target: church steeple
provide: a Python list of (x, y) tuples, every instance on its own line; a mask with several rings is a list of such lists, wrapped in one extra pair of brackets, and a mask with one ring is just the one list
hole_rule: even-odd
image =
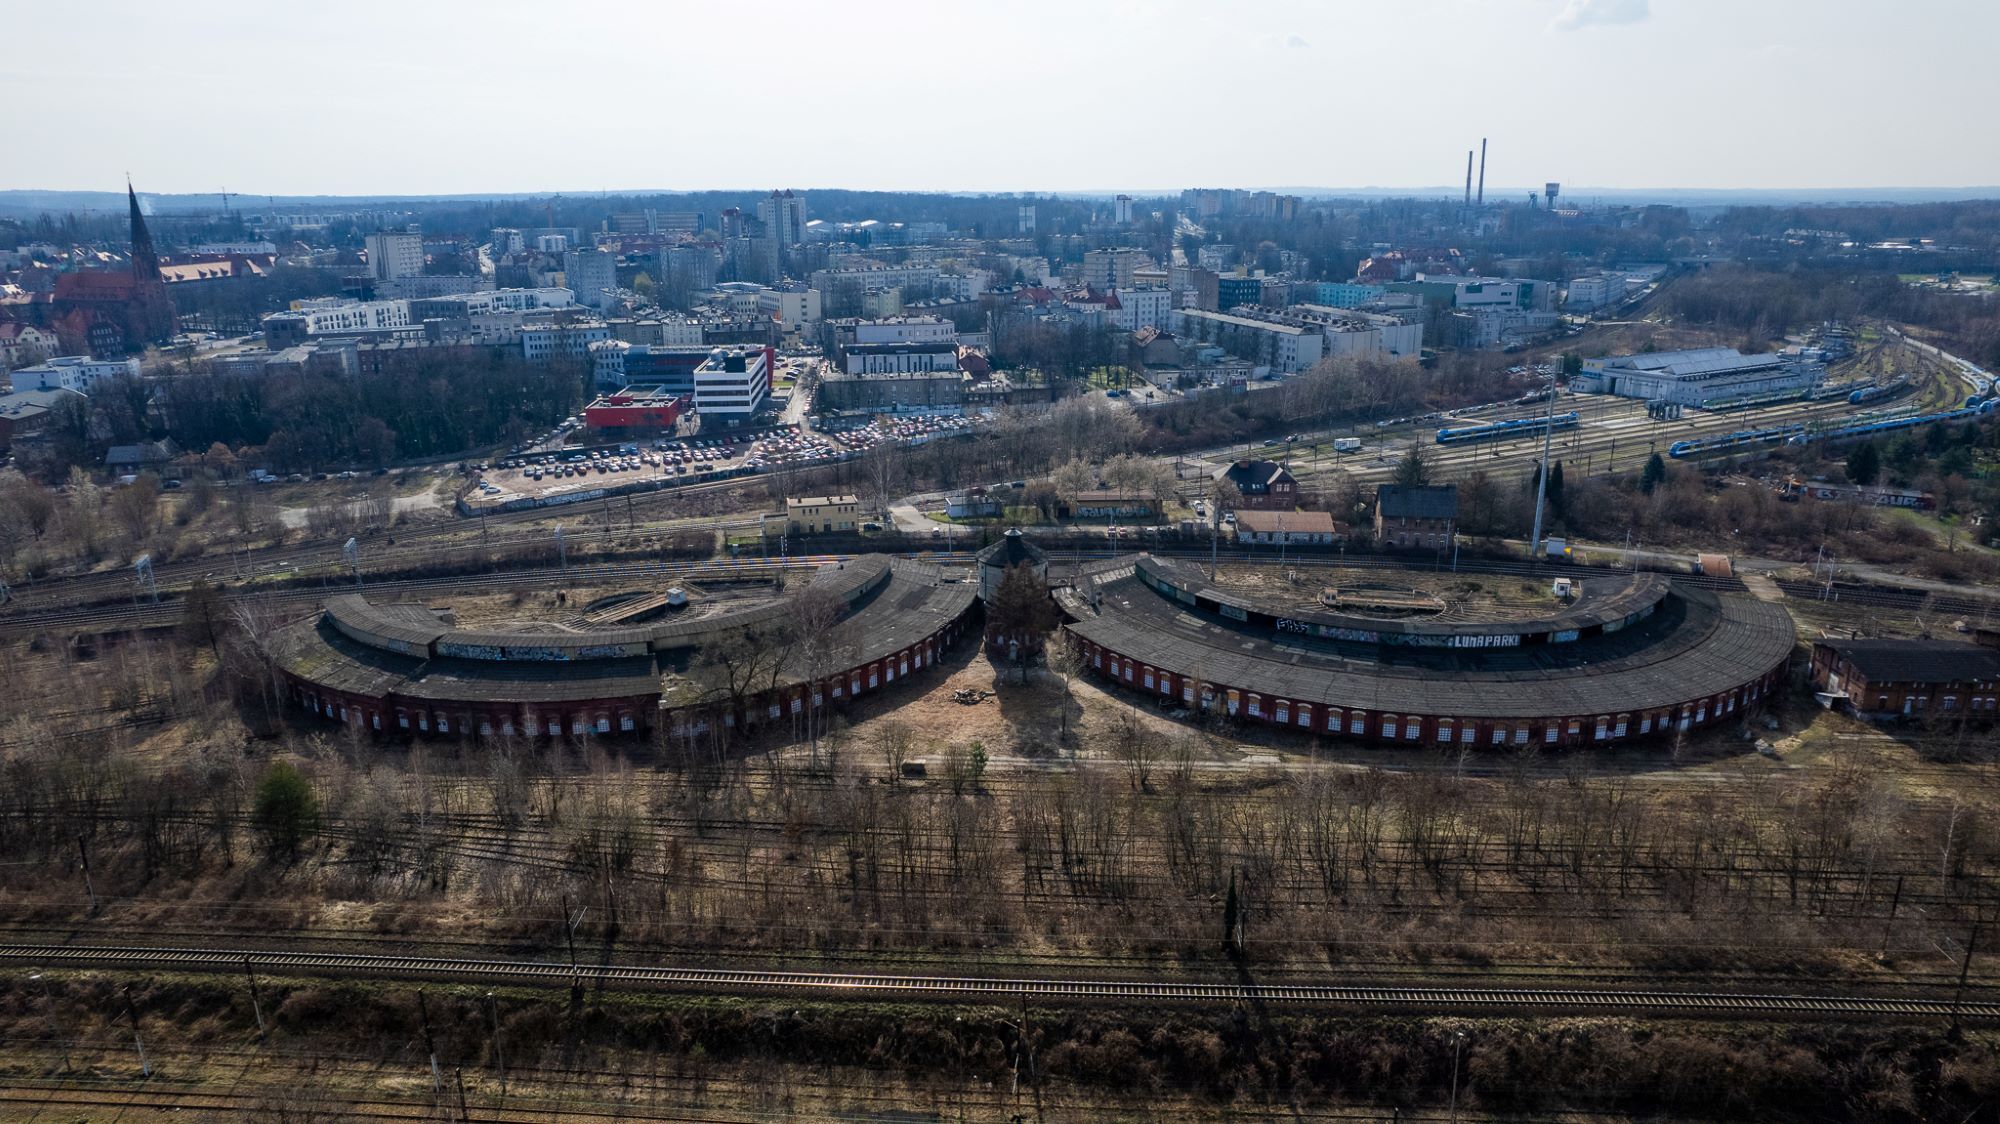
[(158, 257), (134, 190), (128, 178), (128, 199), (129, 205), (132, 270), (135, 280), (141, 284), (160, 281), (160, 273)]

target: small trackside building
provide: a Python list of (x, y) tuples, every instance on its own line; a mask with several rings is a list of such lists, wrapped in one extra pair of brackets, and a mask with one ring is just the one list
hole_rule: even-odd
[(786, 516), (787, 534), (834, 533), (851, 533), (855, 531), (860, 514), (860, 501), (858, 496), (850, 494), (825, 496), (786, 498)]
[(1238, 543), (1248, 545), (1301, 546), (1309, 545), (1332, 545), (1343, 536), (1343, 530), (1326, 511), (1268, 511), (1240, 510), (1236, 513), (1235, 534)]
[(1453, 542), (1457, 507), (1456, 484), (1412, 486), (1384, 484), (1378, 486), (1378, 496), (1374, 519), (1375, 538), (1380, 546), (1404, 549), (1449, 549)]
[(1814, 642), (1811, 664), (1812, 683), (1821, 703), (1870, 720), (1953, 720), (1967, 718), (1990, 720), (2000, 713), (2000, 649), (1948, 640), (1831, 639)]

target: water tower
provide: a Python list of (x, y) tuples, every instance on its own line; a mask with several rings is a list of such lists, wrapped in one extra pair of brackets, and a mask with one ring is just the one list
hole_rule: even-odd
[(1547, 208), (1553, 209), (1555, 200), (1560, 192), (1560, 183), (1551, 181), (1545, 183), (1544, 192)]

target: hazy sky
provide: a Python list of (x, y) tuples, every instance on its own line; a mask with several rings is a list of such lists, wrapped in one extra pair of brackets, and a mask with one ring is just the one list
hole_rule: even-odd
[(2000, 145), (1991, 116), (2000, 99), (2000, 2), (1992, 0), (1020, 0), (646, 2), (115, 0), (0, 0), (0, 99), (15, 107), (0, 125), (0, 188), (113, 189), (128, 172), (152, 192), (409, 193), (775, 186), (973, 190), (1151, 189), (1190, 186), (1417, 186), (1461, 183), (1466, 149), (1489, 136), (1488, 190), (1536, 185), (1729, 188), (2000, 185)]

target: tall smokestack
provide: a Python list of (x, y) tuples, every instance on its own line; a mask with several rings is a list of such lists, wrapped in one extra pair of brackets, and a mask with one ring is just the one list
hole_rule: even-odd
[(1482, 138), (1480, 149), (1477, 204), (1483, 207), (1483, 197), (1484, 177), (1486, 158), (1487, 138)]
[(1468, 207), (1471, 203), (1473, 168), (1473, 151), (1468, 149), (1465, 191), (1465, 203)]

